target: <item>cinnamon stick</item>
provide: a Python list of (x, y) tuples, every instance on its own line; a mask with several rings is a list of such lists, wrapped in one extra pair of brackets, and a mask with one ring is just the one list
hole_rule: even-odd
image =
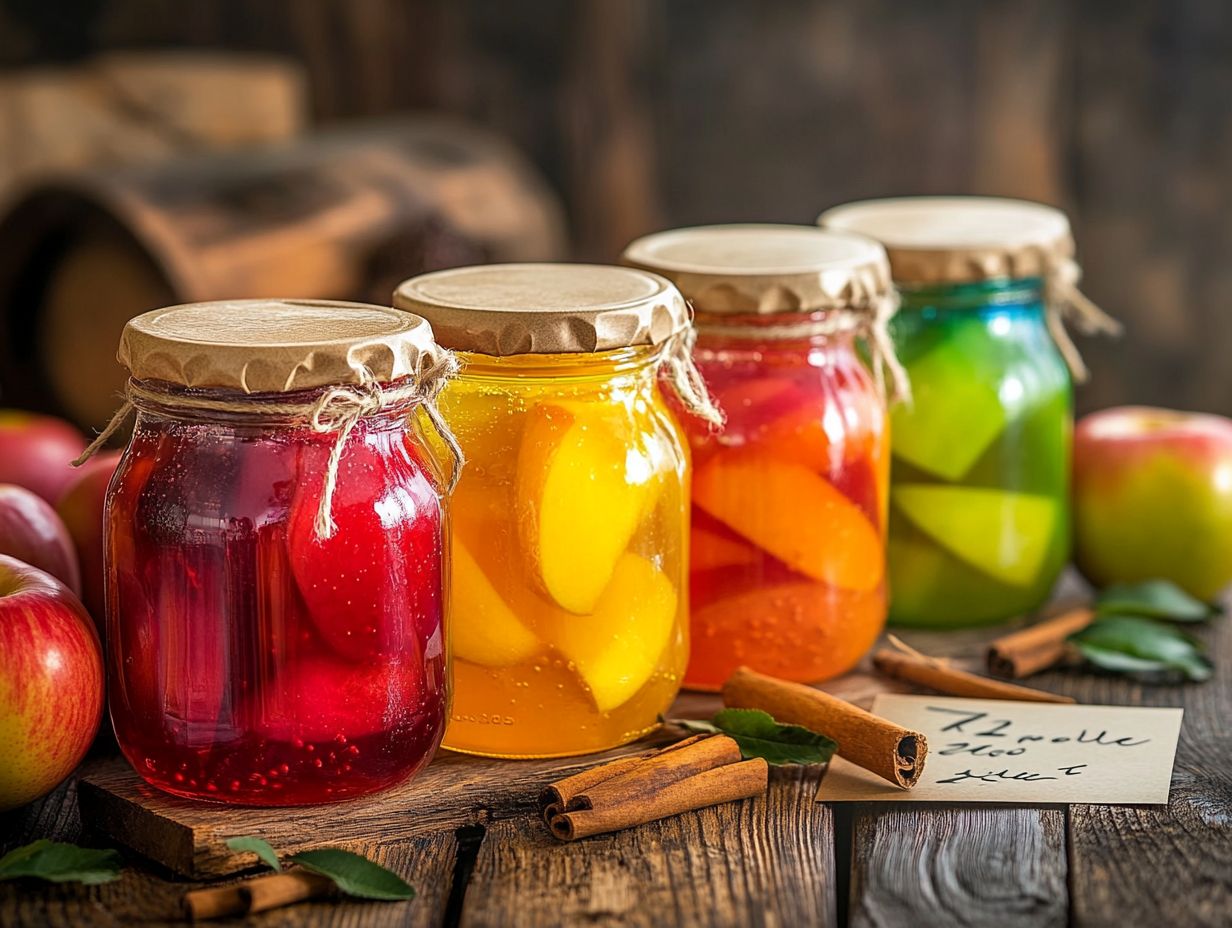
[(540, 801), (545, 822), (564, 811), (569, 802), (578, 794), (621, 773), (627, 772), (633, 767), (662, 753), (686, 747), (706, 736), (695, 735), (660, 749), (620, 758), (609, 763), (592, 767), (550, 784), (541, 792)]
[(646, 800), (670, 785), (718, 767), (735, 764), (742, 756), (738, 744), (727, 735), (712, 735), (694, 740), (686, 746), (660, 752), (638, 764), (620, 771), (616, 775), (577, 792), (567, 803), (564, 812), (591, 809)]
[(1095, 611), (1084, 606), (1066, 611), (1053, 618), (996, 639), (989, 645), (987, 657), (989, 671), (996, 675), (1016, 679), (1028, 676), (1053, 666), (1064, 658), (1067, 650), (1066, 638), (1093, 622)]
[(838, 742), (838, 752), (841, 756), (903, 788), (915, 787), (922, 773), (927, 752), (927, 741), (923, 734), (914, 732), (867, 712), (852, 704), (806, 685), (784, 681), (741, 667), (725, 683), (722, 690), (724, 704), (729, 707), (761, 709), (771, 714), (776, 721), (801, 725), (829, 736)]
[(652, 790), (617, 799), (609, 796), (604, 802), (593, 807), (564, 812), (555, 816), (550, 823), (551, 832), (559, 839), (566, 841), (619, 830), (689, 811), (763, 794), (768, 786), (768, 764), (763, 758), (727, 764), (703, 771)]
[(940, 693), (960, 697), (1056, 703), (1075, 703), (1072, 698), (981, 676), (952, 667), (936, 660), (887, 649), (876, 651), (872, 659), (874, 667), (885, 675), (932, 689)]
[(230, 885), (191, 891), (184, 895), (183, 901), (191, 920), (206, 920), (258, 912), (328, 895), (334, 891), (335, 885), (331, 878), (301, 869), (265, 875)]

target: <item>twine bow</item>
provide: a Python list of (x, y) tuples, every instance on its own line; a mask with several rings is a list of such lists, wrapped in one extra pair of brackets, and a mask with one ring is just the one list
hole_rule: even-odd
[(1120, 322), (1108, 315), (1080, 291), (1078, 286), (1082, 272), (1076, 261), (1067, 258), (1053, 264), (1046, 276), (1044, 283), (1048, 328), (1075, 381), (1081, 383), (1089, 379), (1089, 371), (1065, 326), (1066, 319), (1072, 321), (1083, 334), (1100, 334), (1119, 335), (1123, 328)]
[[(880, 395), (890, 403), (900, 402), (910, 404), (912, 400), (911, 386), (906, 370), (897, 357), (889, 331), (889, 322), (898, 310), (900, 301), (897, 291), (892, 291), (877, 298), (871, 314), (865, 314), (858, 332), (865, 338), (868, 344), (875, 378)], [(886, 373), (888, 369), (891, 388), (888, 395), (886, 389)]]
[(691, 326), (672, 337), (666, 348), (664, 362), (666, 366), (669, 381), (679, 398), (688, 410), (715, 428), (721, 427), (725, 420), (724, 413), (714, 404), (704, 380), (693, 359), (693, 349), (696, 339), (696, 330)]
[(256, 411), (265, 416), (284, 416), (306, 423), (315, 434), (336, 434), (324, 475), (322, 493), (314, 523), (317, 536), (322, 539), (331, 538), (337, 528), (332, 512), (340, 465), (348, 439), (360, 421), (398, 403), (417, 401), (452, 457), (447, 488), (452, 491), (458, 482), (465, 460), (462, 449), (438, 410), (436, 399), (447, 382), (459, 369), (459, 363), (452, 353), (443, 351), (435, 363), (407, 384), (384, 387), (364, 368), (359, 384), (331, 387), (311, 403), (287, 403), (235, 398), (219, 399), (188, 395), (178, 395), (151, 389), (131, 379), (126, 388), (124, 401), (105, 428), (73, 463), (76, 468), (90, 459), (123, 424), (136, 407), (143, 402), (169, 407), (208, 412), (249, 413)]

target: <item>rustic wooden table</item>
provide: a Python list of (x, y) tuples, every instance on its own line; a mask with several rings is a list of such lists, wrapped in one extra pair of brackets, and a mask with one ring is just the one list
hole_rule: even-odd
[[(1224, 617), (1205, 633), (1218, 671), (1202, 685), (1151, 687), (1075, 672), (1048, 673), (1031, 682), (1088, 703), (1184, 706), (1185, 715), (1168, 807), (1014, 807), (896, 804), (830, 805), (813, 802), (820, 769), (774, 770), (768, 796), (688, 814), (621, 833), (563, 845), (551, 838), (534, 814), (537, 791), (556, 769), (579, 765), (574, 761), (497, 763), (445, 754), (398, 801), (400, 808), (384, 820), (364, 821), (361, 805), (333, 806), (330, 815), (364, 838), (354, 845), (407, 876), (419, 895), (406, 903), (315, 902), (253, 916), (252, 925), (408, 925), (533, 926), (588, 924), (642, 925), (921, 926), (1213, 926), (1232, 922), (1232, 620)], [(182, 921), (178, 903), (185, 889), (198, 885), (130, 854), (122, 880), (100, 887), (0, 884), (0, 926), (161, 924)], [(79, 813), (76, 783), (70, 782), (39, 803), (0, 818), (0, 850), (41, 837), (104, 844)], [(904, 635), (919, 649), (976, 663), (985, 635)], [(864, 703), (885, 683), (866, 674), (855, 674), (827, 688)], [(308, 813), (285, 812), (269, 825), (275, 845), (313, 819)], [(681, 714), (704, 715), (716, 704), (714, 698), (689, 695), (676, 707)]]

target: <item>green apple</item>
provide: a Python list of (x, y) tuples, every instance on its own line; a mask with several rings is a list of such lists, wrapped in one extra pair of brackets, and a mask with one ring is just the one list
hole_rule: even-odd
[(1119, 407), (1091, 414), (1077, 423), (1074, 446), (1074, 490), (1075, 560), (1080, 570), (1096, 585), (1160, 578), (1171, 580), (1202, 600), (1212, 600), (1232, 579), (1232, 420), (1219, 416), (1145, 407)]

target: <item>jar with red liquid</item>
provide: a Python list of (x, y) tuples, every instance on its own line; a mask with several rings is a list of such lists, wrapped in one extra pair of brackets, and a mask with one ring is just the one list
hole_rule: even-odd
[[(645, 237), (629, 246), (623, 260), (669, 277), (694, 306), (698, 335), (694, 358), (727, 422), (719, 431), (688, 423), (693, 459), (690, 576), (692, 654), (684, 683), (697, 689), (716, 689), (741, 664), (790, 681), (817, 682), (851, 669), (879, 636), (886, 616), (885, 547), (889, 439), (881, 369), (884, 362), (899, 370), (886, 351), (885, 322), (894, 305), (885, 250), (870, 239), (797, 226), (737, 225), (675, 230)], [(874, 370), (861, 359), (862, 345), (870, 351)]]
[(178, 306), (137, 316), (124, 329), (118, 357), (130, 372), (126, 406), (136, 410), (135, 428), (108, 492), (106, 507), (109, 702), (116, 737), (126, 757), (147, 783), (180, 796), (252, 805), (316, 804), (370, 793), (403, 780), (428, 763), (440, 742), (448, 714), (443, 568), (445, 472), (430, 456), (420, 423), (439, 422), (431, 403), (455, 362), (435, 344), (429, 324), (417, 316), (376, 306), (308, 301), (242, 301)]

